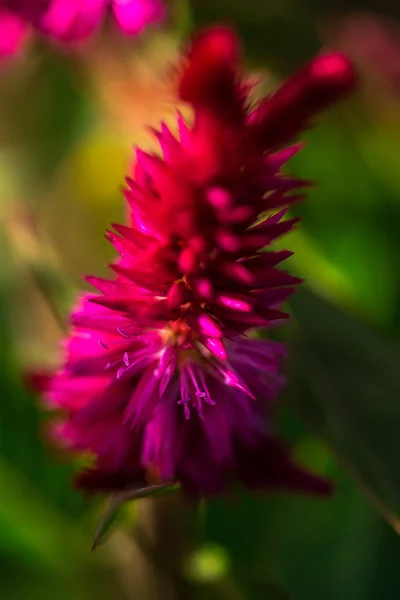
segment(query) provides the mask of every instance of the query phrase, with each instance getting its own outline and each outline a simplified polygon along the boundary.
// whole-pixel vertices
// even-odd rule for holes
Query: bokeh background
[[[398,597],[400,590],[398,519],[400,508],[400,5],[392,0],[177,0],[168,2],[169,15],[164,27],[149,31],[138,39],[128,41],[108,26],[78,52],[68,53],[35,38],[17,60],[0,65],[0,596],[5,600],[69,600],[201,598],[235,600],[271,599],[384,600]],[[58,344],[75,291],[84,286],[81,276],[86,273],[104,274],[113,251],[102,235],[109,224],[125,218],[120,186],[131,167],[133,143],[151,148],[153,142],[145,127],[173,117],[173,64],[182,41],[195,28],[215,21],[234,23],[245,43],[247,70],[263,80],[261,90],[267,90],[324,47],[340,49],[352,56],[360,75],[357,94],[319,119],[318,126],[306,134],[307,147],[290,162],[292,172],[319,182],[304,205],[294,208],[302,217],[302,227],[281,243],[296,251],[290,270],[308,280],[291,304],[292,322],[281,334],[292,344],[291,381],[282,403],[279,426],[300,460],[336,481],[335,497],[324,501],[280,494],[254,497],[239,492],[231,501],[213,501],[196,508],[196,519],[182,532],[175,523],[162,536],[162,554],[173,555],[183,534],[193,536],[179,557],[181,588],[176,590],[158,563],[156,567],[135,541],[135,523],[149,508],[145,500],[125,508],[107,542],[91,554],[91,539],[105,504],[86,500],[69,485],[73,466],[49,449],[43,437],[43,409],[24,383],[24,373],[57,365],[60,355]]]

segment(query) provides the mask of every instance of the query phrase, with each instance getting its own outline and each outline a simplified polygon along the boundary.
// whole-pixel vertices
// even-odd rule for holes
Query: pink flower
[[[27,27],[25,21],[16,14],[0,4],[0,58],[6,58],[13,55],[18,50],[25,40],[27,35]]]
[[[58,41],[69,43],[83,40],[90,36],[100,25],[110,7],[118,24],[122,31],[129,35],[137,35],[149,24],[161,21],[164,15],[164,7],[161,0],[14,0],[0,0],[0,55],[11,54],[17,50],[22,42],[26,29],[30,26]]]
[[[79,485],[93,490],[132,487],[153,479],[163,482],[179,481],[185,491],[196,495],[224,492],[237,482],[252,488],[282,487],[325,493],[330,485],[292,463],[288,452],[273,432],[272,406],[285,381],[279,370],[286,351],[282,344],[248,338],[249,328],[266,326],[287,316],[279,308],[299,280],[276,267],[292,253],[271,250],[270,243],[293,227],[297,219],[283,220],[289,206],[301,196],[291,193],[306,183],[283,175],[281,168],[300,146],[277,150],[309,123],[312,117],[351,89],[354,77],[350,64],[343,56],[334,54],[317,58],[256,107],[250,108],[248,87],[241,81],[238,43],[231,30],[216,27],[199,36],[188,51],[180,77],[180,97],[193,106],[195,124],[191,127],[178,115],[179,139],[163,124],[157,135],[163,157],[138,151],[134,179],[128,179],[125,194],[131,210],[130,226],[115,225],[106,235],[121,256],[111,267],[117,275],[112,281],[89,276],[88,280],[100,293],[84,295],[72,316],[73,331],[67,342],[65,365],[53,381],[47,398],[51,406],[64,412],[64,418],[54,429],[57,440],[76,452],[91,452],[95,466],[79,476]]]

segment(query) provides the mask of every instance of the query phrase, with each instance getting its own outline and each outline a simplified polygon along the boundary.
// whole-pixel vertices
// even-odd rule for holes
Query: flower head
[[[86,39],[98,28],[107,12],[112,9],[116,22],[123,32],[129,35],[139,34],[147,25],[160,21],[164,14],[164,7],[161,0],[0,0],[0,55],[12,54],[20,47],[25,33],[30,26],[58,41],[69,43]]]
[[[64,420],[56,425],[55,436],[73,450],[93,454],[96,465],[79,476],[79,484],[90,489],[118,488],[150,481],[164,482],[179,481],[185,490],[198,495],[222,492],[238,481],[250,487],[284,487],[325,493],[328,483],[296,466],[271,428],[273,404],[285,381],[279,370],[286,352],[282,343],[248,338],[247,330],[285,318],[279,307],[300,280],[276,267],[292,253],[271,250],[271,242],[294,226],[296,219],[283,219],[289,207],[300,195],[291,193],[306,183],[283,175],[280,168],[300,147],[279,148],[309,123],[314,114],[347,92],[353,84],[352,68],[342,55],[318,57],[274,94],[250,109],[249,88],[240,77],[238,42],[231,30],[216,27],[199,36],[188,51],[180,76],[179,95],[193,107],[194,123],[191,127],[178,115],[179,139],[163,124],[156,134],[163,157],[138,150],[133,179],[128,179],[125,195],[132,212],[129,226],[117,225],[106,235],[121,256],[113,265],[114,279],[87,278],[99,293],[84,295],[72,316],[73,331],[66,343],[66,363],[53,381],[47,399],[53,407],[64,410]]]

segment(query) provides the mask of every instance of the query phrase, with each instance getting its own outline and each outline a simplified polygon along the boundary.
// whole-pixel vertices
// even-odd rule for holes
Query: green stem
[[[164,584],[171,590],[173,600],[187,600],[191,597],[190,586],[183,574],[182,569],[185,560],[193,548],[188,534],[189,528],[189,511],[185,502],[180,494],[173,494],[166,496],[146,499],[138,503],[138,516],[135,534],[137,543],[153,567],[160,585],[154,600],[165,600]]]

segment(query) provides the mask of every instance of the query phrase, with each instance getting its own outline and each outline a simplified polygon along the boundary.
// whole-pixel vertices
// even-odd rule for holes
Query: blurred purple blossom
[[[0,0],[0,56],[8,56],[14,54],[21,46],[26,36],[27,31],[32,28],[41,33],[47,35],[56,41],[68,44],[84,40],[97,30],[108,12],[112,12],[119,27],[126,35],[138,35],[149,24],[160,22],[164,15],[164,6],[162,0]]]

